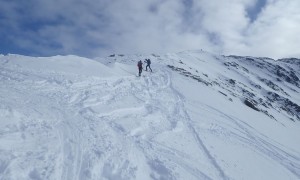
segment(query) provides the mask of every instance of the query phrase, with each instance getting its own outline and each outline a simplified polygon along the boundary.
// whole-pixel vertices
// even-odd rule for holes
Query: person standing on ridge
[[[143,69],[142,64],[143,64],[141,60],[140,61],[139,60],[137,64],[139,72],[139,75],[140,77]]]
[[[145,61],[143,62],[147,63],[146,68],[146,72],[147,70],[148,66],[149,68],[152,73],[152,70],[150,66],[151,62],[150,59],[145,59]]]

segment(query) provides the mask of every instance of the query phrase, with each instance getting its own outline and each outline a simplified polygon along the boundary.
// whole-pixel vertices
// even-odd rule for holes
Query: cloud
[[[300,14],[298,10],[300,7],[300,1],[295,1],[282,0],[280,1],[276,1],[269,3],[267,7],[263,10],[258,19],[247,29],[245,39],[250,47],[246,52],[254,51],[256,55],[260,55],[261,56],[265,54],[275,57],[282,57],[291,56],[300,57],[300,52],[298,47],[300,47],[300,38],[298,34],[300,33]]]
[[[31,55],[44,56],[60,54],[73,54],[90,57],[103,56],[113,53],[150,53],[155,52],[160,53],[175,52],[194,49],[204,49],[215,53],[260,56],[266,56],[276,58],[291,56],[300,57],[300,51],[296,48],[300,47],[299,41],[300,25],[299,13],[300,5],[298,0],[230,0],[226,1],[212,0],[145,0],[141,1],[131,0],[58,0],[44,1],[32,0],[16,2],[7,0],[2,0],[0,8],[0,41],[5,43],[0,46],[0,51],[11,53],[21,53]]]

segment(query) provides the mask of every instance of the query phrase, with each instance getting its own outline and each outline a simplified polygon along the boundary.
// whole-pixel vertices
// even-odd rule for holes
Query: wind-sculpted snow
[[[37,58],[16,55],[0,56],[0,179],[40,179],[67,180],[106,179],[113,180],[144,179],[274,179],[300,179],[299,112],[299,74],[291,61],[283,60],[276,62],[266,58],[232,57],[217,56],[201,51],[191,51],[174,54],[160,55],[112,55],[106,58],[98,58],[94,60],[72,56],[61,56]],[[151,58],[153,73],[144,71],[141,77],[137,77],[136,61]]]

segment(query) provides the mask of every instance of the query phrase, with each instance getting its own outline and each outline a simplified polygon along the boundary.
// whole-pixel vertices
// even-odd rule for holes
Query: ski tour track
[[[172,87],[171,74],[166,68],[157,72],[140,77],[125,76],[120,78],[111,79],[95,78],[83,79],[79,78],[72,81],[61,81],[59,76],[55,78],[46,80],[45,82],[35,86],[36,91],[42,96],[53,100],[53,104],[49,105],[55,109],[58,121],[52,128],[56,130],[56,136],[59,140],[57,149],[49,147],[48,151],[55,149],[59,154],[51,166],[61,179],[93,179],[103,177],[110,179],[136,179],[145,178],[145,171],[150,178],[177,179],[176,170],[183,169],[196,179],[228,179],[222,169],[206,147],[193,125],[184,107],[184,101],[179,93]],[[191,166],[188,161],[193,161],[193,156],[154,140],[162,134],[182,129],[181,125],[186,126],[190,134],[206,162],[211,162],[211,168],[215,169],[216,178]],[[133,103],[125,106],[121,103],[124,99]],[[104,107],[105,111],[99,113]],[[51,152],[53,157],[55,152]]]

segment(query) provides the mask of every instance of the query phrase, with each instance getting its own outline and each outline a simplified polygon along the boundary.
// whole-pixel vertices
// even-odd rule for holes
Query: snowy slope
[[[15,55],[0,56],[0,179],[61,179],[65,180],[86,179],[108,179],[112,180],[133,179],[241,179],[300,179],[300,102],[299,59],[284,59],[276,61],[266,58],[227,56],[219,56],[201,51],[188,51],[175,54],[159,55],[115,55],[105,58],[89,59],[73,56],[61,56],[38,58]],[[147,58],[151,58],[153,73],[143,72],[143,77],[137,77],[136,61]]]

